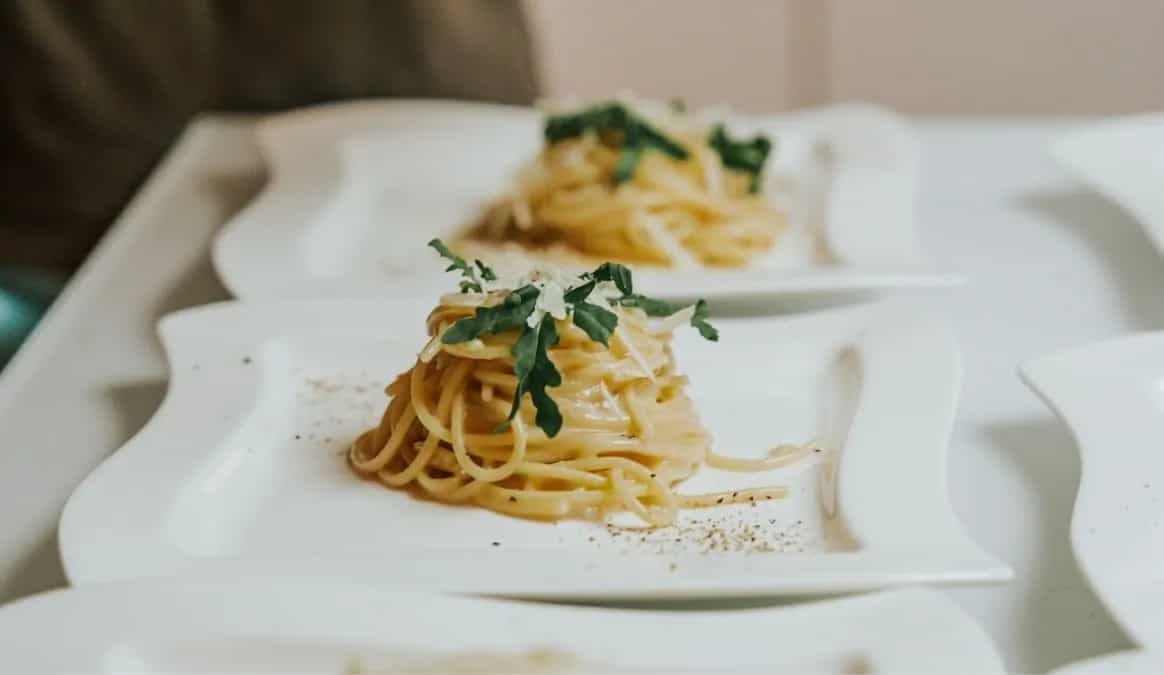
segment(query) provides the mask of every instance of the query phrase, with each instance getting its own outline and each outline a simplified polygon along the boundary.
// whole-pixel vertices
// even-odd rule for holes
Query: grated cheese
[[[691,269],[699,266],[694,257],[673,237],[667,231],[663,223],[651,214],[643,212],[639,214],[639,219],[653,239],[670,259],[671,263],[677,268],[684,269]]]

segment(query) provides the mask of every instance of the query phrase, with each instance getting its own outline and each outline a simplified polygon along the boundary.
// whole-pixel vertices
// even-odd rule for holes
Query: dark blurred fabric
[[[6,0],[0,3],[0,112],[2,116],[2,186],[0,196],[0,264],[28,264],[67,270],[79,263],[192,116],[201,110],[270,111],[337,99],[386,96],[417,96],[529,102],[537,89],[529,35],[518,0]]]

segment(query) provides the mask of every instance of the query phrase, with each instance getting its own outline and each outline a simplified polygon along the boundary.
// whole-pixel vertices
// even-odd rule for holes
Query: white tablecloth
[[[974,538],[1016,569],[1016,581],[1004,586],[950,589],[949,593],[987,627],[1012,671],[1040,672],[1069,661],[1128,646],[1081,576],[1069,550],[1067,527],[1079,474],[1077,453],[1068,433],[1015,377],[1016,363],[1041,353],[1138,330],[1164,328],[1164,264],[1135,223],[1110,204],[1073,182],[1046,156],[1046,141],[1068,123],[1033,121],[920,121],[917,126],[925,157],[918,218],[925,245],[939,261],[969,278],[967,287],[926,299],[955,322],[965,354],[966,375],[961,411],[950,450],[949,481],[954,504]],[[56,551],[55,524],[64,501],[77,482],[146,422],[164,395],[166,368],[154,331],[155,321],[166,312],[228,297],[209,266],[208,247],[212,235],[261,185],[265,175],[244,119],[209,118],[193,125],[82,269],[29,342],[0,377],[0,602],[65,583]]]

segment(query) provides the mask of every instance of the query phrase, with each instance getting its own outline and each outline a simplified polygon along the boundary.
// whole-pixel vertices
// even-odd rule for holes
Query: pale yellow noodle
[[[432,311],[427,324],[431,338],[410,370],[400,375],[386,390],[391,399],[378,425],[362,434],[351,447],[349,461],[355,472],[395,488],[413,485],[432,499],[453,503],[466,502],[507,514],[538,518],[589,517],[619,511],[634,513],[652,527],[674,523],[678,510],[783,497],[784,487],[767,487],[703,495],[679,495],[674,489],[705,463],[728,470],[757,471],[778,467],[804,456],[809,448],[780,447],[762,459],[747,460],[711,453],[709,438],[684,390],[688,380],[677,372],[670,345],[672,325],[650,322],[638,309],[616,308],[620,326],[606,348],[567,321],[556,322],[560,342],[548,354],[564,378],[561,386],[548,390],[564,416],[562,430],[552,439],[534,423],[535,409],[526,397],[512,423],[498,431],[509,412],[517,381],[510,351],[519,331],[486,335],[470,343],[446,345],[438,337],[459,319],[473,315],[474,303],[449,300]],[[486,304],[500,302],[502,293],[479,297]]]

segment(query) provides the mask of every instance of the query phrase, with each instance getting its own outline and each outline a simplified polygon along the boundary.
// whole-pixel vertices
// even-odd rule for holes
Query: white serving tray
[[[477,218],[483,205],[503,193],[513,172],[540,149],[542,117],[534,109],[443,101],[406,100],[350,103],[317,107],[275,116],[257,126],[257,141],[269,165],[270,179],[264,191],[222,229],[213,246],[213,260],[221,278],[236,297],[249,299],[382,291],[412,282],[444,288],[441,268],[423,248],[432,237],[451,237]],[[770,190],[789,213],[791,228],[770,255],[745,270],[639,270],[639,282],[655,295],[668,298],[763,298],[779,295],[814,296],[956,283],[958,278],[939,272],[920,250],[914,220],[918,149],[905,121],[885,109],[864,105],[843,105],[766,118],[735,116],[731,123],[741,131],[764,130],[778,140],[769,176]]]
[[[952,603],[933,591],[907,590],[795,606],[723,612],[667,612],[552,606],[392,591],[378,584],[287,578],[263,578],[210,584],[138,582],[85,587],[35,597],[0,609],[0,672],[15,673],[131,672],[136,673],[454,673],[458,672],[705,673],[923,674],[956,671],[984,675],[1004,672],[1000,660],[984,631]]]
[[[1055,411],[1074,434],[1081,456],[1081,478],[1071,523],[1071,542],[1077,561],[1105,606],[1124,630],[1138,645],[1158,650],[1164,649],[1164,332],[1127,337],[1051,355],[1023,364],[1021,371],[1024,380]]]
[[[381,388],[416,359],[429,302],[384,299],[264,304],[227,303],[171,314],[160,326],[172,373],[167,399],[145,428],[82,483],[65,508],[59,530],[62,558],[72,583],[177,573],[232,574],[240,570],[305,571],[349,578],[364,577],[405,587],[520,596],[590,598],[737,596],[837,592],[923,582],[1004,581],[1011,572],[968,539],[950,508],[946,488],[946,445],[956,406],[960,378],[958,350],[948,327],[901,305],[873,305],[783,319],[722,320],[720,343],[706,343],[692,331],[680,331],[675,346],[701,416],[722,452],[758,454],[779,443],[815,440],[827,451],[785,470],[755,475],[702,470],[683,487],[693,491],[777,483],[791,486],[791,498],[775,502],[685,512],[677,529],[630,533],[588,521],[536,522],[420,500],[353,477],[343,455],[349,442],[377,420],[386,402]]]

